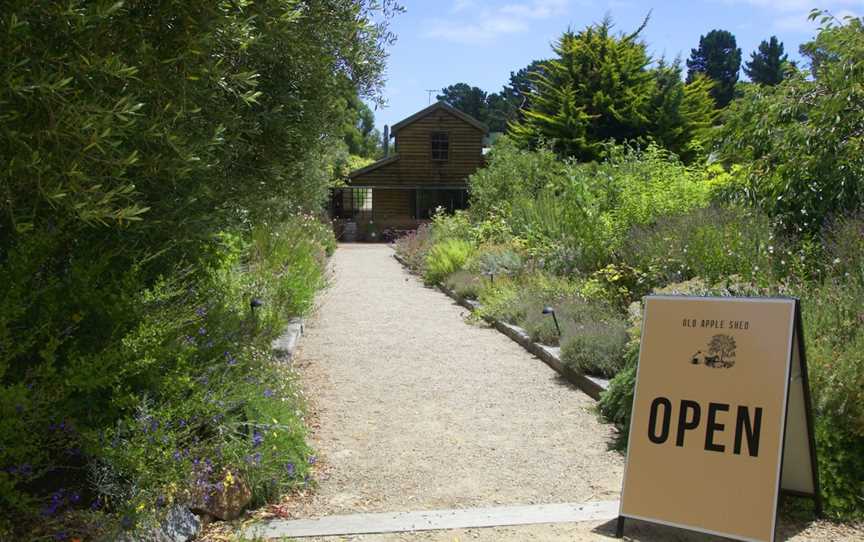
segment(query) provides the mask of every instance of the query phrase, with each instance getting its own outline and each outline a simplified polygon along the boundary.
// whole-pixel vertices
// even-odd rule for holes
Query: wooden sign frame
[[[800,298],[791,297],[726,297],[663,295],[646,296],[643,306],[647,308],[647,302],[650,298],[711,301],[785,301],[794,303],[792,330],[786,363],[785,389],[783,394],[784,410],[781,423],[779,466],[776,478],[775,503],[770,532],[771,541],[775,539],[781,501],[780,496],[803,497],[813,499],[816,517],[822,516],[822,503],[819,486],[818,467],[814,434],[813,414],[806,359]],[[794,407],[798,420],[796,424],[800,426],[800,419],[803,414],[805,427],[793,427],[792,432],[806,431],[807,451],[795,450],[800,462],[802,453],[809,455],[809,466],[810,476],[803,479],[812,488],[812,492],[784,486],[784,463],[790,438],[796,438],[790,430],[790,406]],[[656,518],[627,516],[623,513],[625,492],[627,487],[627,475],[625,470],[619,514],[616,527],[616,538],[622,538],[627,517],[649,522],[747,541],[756,540],[739,535],[700,528],[693,525],[684,525]],[[639,386],[639,373],[637,365],[634,399],[630,418],[631,422],[626,464],[630,465],[633,428],[637,403],[636,399]],[[647,317],[643,312],[643,332],[641,338],[639,361],[641,365]],[[794,485],[792,478],[797,477],[797,483],[802,484],[800,473],[790,472],[786,485]],[[800,398],[795,385],[792,380],[800,380]],[[790,405],[790,398],[794,394],[796,398],[796,405]],[[797,442],[801,449],[800,433]],[[801,375],[794,374],[797,367]]]

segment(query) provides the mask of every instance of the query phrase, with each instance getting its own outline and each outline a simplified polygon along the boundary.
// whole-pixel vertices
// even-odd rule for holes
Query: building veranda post
[[[451,212],[468,207],[467,178],[483,164],[483,143],[488,131],[487,127],[472,117],[443,103],[438,102],[393,125],[390,137],[395,138],[394,150],[382,159],[366,167],[351,172],[345,187],[332,190],[331,213],[338,234],[346,240],[376,240],[387,230],[410,230],[429,220],[439,207]]]

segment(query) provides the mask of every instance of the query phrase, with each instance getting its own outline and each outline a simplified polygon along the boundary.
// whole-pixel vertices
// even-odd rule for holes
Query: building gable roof
[[[395,136],[399,130],[421,119],[434,112],[442,109],[471,125],[479,130],[484,134],[488,133],[488,127],[473,117],[443,102],[439,101],[408,117],[395,124],[391,128],[391,137]]]
[[[357,176],[364,174],[382,167],[394,162],[398,160],[399,157],[398,154],[393,154],[393,155],[386,157],[364,167],[350,172],[349,175],[349,179],[352,179]]]

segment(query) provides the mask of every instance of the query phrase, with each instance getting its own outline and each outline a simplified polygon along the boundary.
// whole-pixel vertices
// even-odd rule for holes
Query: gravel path
[[[319,487],[312,498],[293,507],[295,518],[363,512],[387,512],[515,504],[578,502],[619,498],[624,457],[608,449],[613,430],[598,421],[590,398],[561,379],[551,369],[495,330],[463,322],[467,312],[435,289],[426,288],[396,262],[389,247],[382,245],[341,245],[332,258],[331,287],[320,297],[318,310],[309,321],[295,357],[316,424],[312,439],[319,454]],[[587,523],[351,537],[337,539],[372,541],[434,540],[591,540],[610,537],[615,522]],[[628,536],[640,540],[707,540],[700,536],[628,522]]]

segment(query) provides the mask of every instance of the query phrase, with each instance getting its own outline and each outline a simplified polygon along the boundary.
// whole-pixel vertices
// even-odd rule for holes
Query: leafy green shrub
[[[303,482],[311,453],[305,442],[300,398],[286,370],[273,366],[268,347],[289,316],[309,309],[315,292],[323,283],[324,247],[309,239],[328,231],[313,216],[306,216],[256,229],[246,235],[224,234],[214,237],[202,271],[194,275],[181,269],[137,293],[138,283],[127,277],[132,290],[111,301],[126,318],[106,345],[76,345],[64,355],[74,363],[70,368],[57,364],[61,344],[48,345],[56,370],[45,364],[27,372],[14,362],[30,345],[5,350],[1,365],[5,379],[15,376],[21,380],[0,387],[0,440],[8,444],[0,448],[1,465],[0,503],[19,517],[41,516],[40,528],[62,524],[68,511],[91,505],[130,525],[162,512],[170,502],[188,500],[192,486],[209,491],[229,472],[248,482],[258,503]],[[17,306],[31,293],[19,287],[20,273],[26,271],[30,255],[15,252],[1,265],[5,276],[16,279],[5,285],[0,328],[4,341],[26,313],[4,308]],[[87,322],[101,298],[82,281],[73,295],[71,322],[77,322],[79,336],[87,337]],[[58,301],[49,299],[58,315]]]
[[[629,339],[624,349],[622,358],[623,366],[619,372],[610,380],[608,389],[601,394],[598,404],[598,410],[602,418],[615,425],[618,430],[616,441],[617,446],[622,449],[626,448],[635,387],[635,382],[640,346],[642,326],[642,301],[635,301],[629,306],[627,312],[629,327],[627,331]]]
[[[617,315],[605,302],[585,298],[580,293],[575,293],[576,285],[567,282],[564,288],[550,296],[541,291],[534,291],[534,295],[528,294],[522,296],[522,301],[525,307],[525,316],[517,323],[526,330],[534,341],[550,345],[557,345],[582,332],[585,326],[598,322],[614,319]],[[542,313],[545,306],[552,306],[562,332],[560,338],[551,316]]]
[[[561,277],[539,273],[535,273],[516,278],[484,282],[478,298],[482,305],[477,314],[485,318],[492,318],[520,326],[525,329],[533,341],[549,345],[565,344],[565,362],[571,362],[575,368],[595,374],[612,374],[620,367],[621,348],[626,341],[625,323],[615,310],[603,301],[588,299],[579,293],[580,284]],[[542,314],[545,306],[553,306],[561,331],[561,337],[551,315]]]
[[[751,210],[738,207],[711,207],[695,209],[687,213],[661,217],[653,224],[632,228],[621,249],[621,259],[629,265],[644,272],[653,286],[688,280],[697,276],[712,283],[734,274],[749,281],[770,278],[772,271],[772,254],[775,245],[772,230],[767,218]]]
[[[428,253],[432,246],[431,228],[427,223],[419,226],[416,230],[401,237],[395,242],[395,251],[408,265],[410,269],[416,273],[423,274],[425,269]]]
[[[541,147],[534,151],[523,150],[507,136],[498,138],[487,156],[487,165],[473,173],[469,179],[470,213],[475,220],[484,219],[497,211],[504,217],[508,216],[512,202],[523,197],[532,198],[537,196],[541,190],[549,186],[560,186],[568,177],[569,163],[557,159],[556,154],[546,147]]]
[[[864,284],[855,280],[833,280],[823,285],[807,288],[801,293],[810,380],[813,400],[820,479],[828,510],[835,516],[864,516],[864,416]],[[864,261],[864,253],[858,253],[858,263]]]
[[[299,401],[286,390],[268,390],[269,371],[263,355],[286,317],[307,307],[320,282],[323,251],[332,250],[335,242],[310,212],[326,201],[344,129],[346,97],[377,97],[389,33],[385,6],[364,0],[325,0],[309,4],[270,0],[232,5],[196,0],[180,2],[37,2],[11,0],[0,11],[0,104],[1,185],[4,191],[0,231],[0,539],[47,539],[64,516],[95,505],[114,519],[144,514],[176,497],[205,462],[210,484],[223,472],[242,472],[259,496],[272,479],[279,488],[301,481],[307,459],[301,434],[285,429],[272,443],[297,465],[277,476],[271,453],[255,449],[254,434],[243,433],[277,408],[256,403],[258,395],[279,403],[279,425],[300,427]]]
[[[623,263],[608,265],[592,273],[582,286],[581,291],[582,295],[588,298],[603,301],[622,310],[635,300],[640,298],[650,290],[651,282],[649,276],[642,270]]]
[[[492,318],[523,327],[530,326],[526,319],[532,318],[539,314],[545,305],[555,304],[569,296],[575,295],[577,289],[575,285],[565,278],[543,273],[532,273],[513,278],[498,278],[486,283],[479,296],[481,304],[480,315],[485,318]],[[554,331],[554,327],[542,326],[544,330],[548,329],[551,335]],[[532,337],[537,340],[537,336]]]
[[[447,276],[444,282],[445,286],[456,293],[460,297],[466,299],[477,299],[483,286],[484,278],[466,270],[459,270]]]
[[[431,228],[431,233],[433,241],[437,243],[444,240],[457,239],[465,241],[472,241],[472,226],[465,211],[457,211],[451,214],[442,211],[437,213],[432,217]]]
[[[864,212],[860,211],[855,214],[841,218],[832,222],[827,228],[824,236],[824,244],[826,248],[825,258],[830,269],[830,275],[845,280],[853,281],[857,284],[864,284],[864,231]]]
[[[864,165],[860,158],[863,151],[859,128],[864,120],[864,108],[853,106],[864,100],[864,68],[860,62],[864,51],[864,25],[860,18],[851,17],[840,21],[821,11],[813,15],[822,20],[822,26],[815,39],[800,48],[811,61],[810,73],[803,71],[792,74],[776,86],[750,85],[742,98],[733,101],[723,115],[724,121],[717,134],[719,156],[728,162],[745,165],[746,189],[739,194],[740,198],[756,204],[771,216],[777,217],[788,233],[815,235],[831,217],[857,210],[864,202]]]
[[[519,303],[520,285],[516,280],[505,277],[485,283],[478,294],[478,300],[481,306],[475,313],[478,317],[486,319],[495,319],[510,323],[515,323],[525,315],[525,308]]]
[[[509,276],[517,276],[522,272],[525,266],[524,260],[521,254],[510,245],[486,245],[477,249],[468,263],[466,267],[476,273],[484,275],[492,275],[494,281],[494,277]]]
[[[569,161],[556,161],[547,150],[527,151],[517,149],[505,141],[493,150],[488,167],[474,174],[469,180],[472,193],[471,216],[482,223],[486,220],[503,221],[514,237],[524,244],[528,256],[547,271],[563,274],[577,272],[588,275],[614,262],[614,256],[632,228],[651,224],[661,217],[679,214],[708,205],[709,201],[725,187],[736,182],[736,175],[716,166],[695,165],[685,166],[674,155],[654,145],[641,149],[626,147],[610,147],[608,160],[602,163],[579,164]],[[524,176],[522,180],[514,179],[515,171]],[[542,164],[547,169],[534,171]]]
[[[562,346],[561,357],[565,364],[574,369],[584,373],[607,377],[614,377],[624,366],[624,360],[623,356],[628,339],[626,322],[622,319],[618,318],[579,324],[570,335],[565,338]]]
[[[424,279],[427,283],[434,284],[440,283],[450,274],[462,269],[472,254],[473,248],[469,242],[458,239],[449,239],[433,245],[426,258],[426,264],[424,274]]]
[[[717,188],[732,180],[722,169],[700,165],[685,166],[676,157],[660,147],[651,145],[643,150],[624,147],[617,147],[612,150],[609,160],[588,171],[588,178],[594,194],[599,201],[600,215],[597,219],[605,225],[604,240],[616,247],[623,241],[632,227],[651,223],[660,217],[680,214],[707,205]]]

